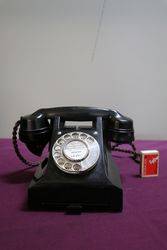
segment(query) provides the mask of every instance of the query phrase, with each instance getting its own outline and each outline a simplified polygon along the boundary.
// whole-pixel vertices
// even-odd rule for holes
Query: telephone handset
[[[134,140],[134,136],[133,121],[114,110],[88,107],[76,107],[59,107],[55,108],[41,109],[30,115],[21,117],[20,121],[16,123],[13,133],[13,141],[16,153],[23,162],[29,165],[33,165],[26,160],[20,153],[17,144],[17,130],[19,126],[19,138],[33,154],[40,156],[47,143],[49,143],[49,156],[47,161],[45,160],[37,169],[28,191],[28,199],[30,207],[35,208],[50,207],[67,209],[72,208],[74,209],[81,208],[82,210],[97,209],[120,211],[122,210],[122,190],[119,173],[111,157],[109,142],[114,142],[117,144],[127,143],[131,145]],[[79,125],[71,126],[66,125],[67,121],[79,122]],[[83,126],[83,121],[91,121],[91,126]]]

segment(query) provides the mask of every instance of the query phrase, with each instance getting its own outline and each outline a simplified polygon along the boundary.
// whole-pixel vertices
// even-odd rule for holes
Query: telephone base
[[[74,177],[70,176],[67,174],[62,174],[60,170],[50,167],[49,172],[45,173],[42,177],[37,180],[33,179],[30,184],[28,191],[28,205],[30,209],[35,210],[49,210],[64,211],[68,213],[77,213],[89,211],[104,211],[121,212],[123,204],[123,193],[122,189],[120,185],[120,179],[119,172],[113,161],[112,167],[111,165],[110,169],[112,172],[109,171],[103,172],[104,168],[100,168],[99,171],[91,171],[85,175]],[[39,175],[40,169],[38,168],[37,172]]]
[[[82,128],[74,130],[64,127],[58,131],[57,123],[58,125],[60,120],[56,117],[54,127],[57,129],[53,132],[50,150],[50,154],[47,162],[45,162],[36,170],[35,177],[30,184],[28,192],[28,198],[29,206],[33,209],[46,209],[63,210],[67,211],[71,210],[92,211],[98,210],[105,211],[122,211],[123,198],[123,194],[119,171],[112,159],[110,148],[103,132],[103,122],[101,117],[97,117],[92,128]],[[64,167],[66,159],[64,155],[68,158],[78,154],[81,157],[86,157],[85,160],[81,160],[83,170],[85,167],[87,171],[81,171],[77,173],[75,172],[73,167],[71,172],[67,171],[61,167],[62,161]],[[57,158],[57,154],[56,149],[60,150],[60,145],[63,140],[68,140],[66,136],[70,137],[69,144],[66,141],[65,148],[62,145],[62,150],[59,154],[62,156]],[[76,148],[82,148],[82,151],[75,152]],[[67,145],[74,142],[74,145],[70,145],[67,149]],[[81,139],[73,138],[74,135]],[[82,139],[84,135],[86,139]],[[85,152],[89,153],[85,156]],[[70,160],[75,165],[74,161]],[[98,155],[98,161],[96,158]],[[61,160],[59,164],[59,159]]]

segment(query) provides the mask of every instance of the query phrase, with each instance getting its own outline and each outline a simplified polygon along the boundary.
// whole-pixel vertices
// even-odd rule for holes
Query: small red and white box
[[[159,151],[155,150],[142,150],[141,153],[141,164],[140,173],[141,177],[149,177],[158,176],[159,172]]]

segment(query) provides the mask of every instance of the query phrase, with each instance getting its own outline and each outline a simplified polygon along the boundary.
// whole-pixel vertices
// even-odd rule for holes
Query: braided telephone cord
[[[17,139],[18,128],[20,125],[20,120],[18,120],[15,124],[14,128],[13,126],[12,140],[15,152],[16,152],[16,154],[21,161],[25,164],[30,167],[35,167],[39,165],[40,164],[39,162],[35,163],[30,162],[23,157],[19,149]]]
[[[127,153],[132,155],[132,158],[135,162],[140,163],[140,155],[141,157],[140,153],[137,153],[136,148],[133,142],[129,145],[132,147],[132,150],[124,149],[119,147],[119,144],[114,144],[116,145],[111,146],[111,150],[114,151],[120,152]]]

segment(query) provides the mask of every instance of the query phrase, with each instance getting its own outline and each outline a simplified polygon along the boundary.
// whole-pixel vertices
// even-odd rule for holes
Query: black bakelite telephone
[[[133,143],[134,137],[133,121],[116,111],[108,109],[103,109],[88,107],[77,107],[59,107],[55,108],[41,109],[30,115],[22,117],[16,124],[13,131],[13,142],[16,153],[20,159],[26,164],[30,166],[34,166],[38,165],[34,176],[28,189],[28,203],[30,208],[35,209],[43,209],[84,210],[100,210],[121,211],[123,203],[123,194],[119,172],[112,159],[111,152],[111,142],[116,143],[113,149],[120,144],[130,144],[133,148],[135,153],[135,148]],[[49,143],[49,157],[43,161],[40,165],[28,162],[20,153],[17,142],[17,130],[19,126],[19,138],[33,154],[40,156],[45,146]],[[73,122],[73,126],[66,124],[70,121]],[[85,126],[84,121],[89,121],[89,125]],[[79,125],[74,124],[77,121]]]

